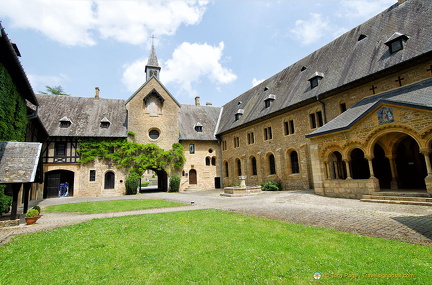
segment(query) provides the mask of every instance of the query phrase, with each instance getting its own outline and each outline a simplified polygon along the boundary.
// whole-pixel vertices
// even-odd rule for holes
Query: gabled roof
[[[127,137],[127,113],[124,100],[114,99],[100,99],[96,100],[91,97],[76,97],[60,95],[51,95],[37,94],[37,98],[40,104],[39,111],[39,115],[43,124],[47,130],[50,136],[83,137]],[[70,126],[65,128],[60,127],[60,120],[66,120],[71,122]],[[101,121],[110,121],[109,128],[101,128]]]
[[[352,127],[353,125],[375,109],[378,105],[386,104],[404,106],[432,111],[432,78],[418,83],[414,84],[391,91],[374,96],[366,98],[362,100],[320,128],[309,134],[305,137],[313,137],[325,134],[346,130]]]
[[[151,78],[138,88],[125,102],[126,105],[132,98],[136,96],[136,94],[140,92],[151,80],[156,80],[158,83],[164,90],[172,99],[179,107],[181,106],[179,102],[175,99],[167,89],[160,81],[159,79],[155,77],[151,77]],[[150,93],[154,91],[152,90],[158,91],[154,89],[151,90]],[[165,101],[165,98],[164,99]]]
[[[278,73],[224,105],[217,134],[221,134],[264,119],[277,114],[281,114],[316,101],[322,98],[363,83],[375,76],[382,76],[395,71],[401,64],[418,59],[422,56],[426,58],[432,58],[432,0],[410,0],[400,4],[395,4],[385,11],[348,32],[340,37]],[[389,49],[385,42],[397,32],[410,38],[403,50],[390,55]],[[316,72],[326,75],[319,82],[318,86],[311,88],[309,80]],[[269,108],[265,108],[264,102],[269,94],[275,94],[276,98]],[[235,121],[235,114],[239,108],[244,109],[244,113],[239,120]],[[239,106],[238,102],[242,102]]]
[[[186,105],[182,105],[179,114],[179,119],[180,133],[179,140],[215,140],[214,132],[218,119],[220,113],[221,107],[206,106]],[[197,132],[195,128],[197,126],[202,126],[202,132]]]

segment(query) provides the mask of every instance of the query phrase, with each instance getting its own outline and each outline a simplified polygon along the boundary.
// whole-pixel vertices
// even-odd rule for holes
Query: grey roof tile
[[[383,12],[355,28],[328,44],[264,81],[260,84],[242,94],[223,106],[223,111],[217,133],[221,134],[246,124],[259,121],[267,116],[285,112],[307,103],[316,100],[317,96],[324,96],[338,90],[365,79],[372,75],[387,71],[401,63],[423,56],[432,57],[432,0],[409,0],[402,4],[395,4]],[[404,49],[390,55],[388,46],[384,43],[397,32],[409,37]],[[318,86],[311,90],[309,79],[314,76],[315,72],[319,72],[325,75],[320,81]],[[276,98],[269,108],[264,108],[264,101],[269,94],[275,94]],[[244,114],[239,120],[235,120],[235,115],[239,108],[244,109]],[[238,105],[239,100],[243,103]]]
[[[96,100],[91,97],[76,97],[60,95],[48,95],[38,94],[37,98],[39,102],[39,115],[43,124],[47,130],[50,136],[81,137],[127,137],[127,113],[124,100],[114,99],[100,99]],[[60,128],[60,120],[68,120],[72,122],[69,128]],[[101,128],[101,121],[109,121],[111,125],[107,128]]]
[[[206,106],[186,105],[182,105],[179,114],[179,119],[180,133],[179,140],[215,140],[214,131],[215,133],[216,126],[220,113],[221,107]],[[202,126],[202,132],[198,132],[195,130],[195,126]]]
[[[19,183],[34,182],[39,161],[40,154],[42,146],[42,143],[16,142],[0,142],[0,183]]]

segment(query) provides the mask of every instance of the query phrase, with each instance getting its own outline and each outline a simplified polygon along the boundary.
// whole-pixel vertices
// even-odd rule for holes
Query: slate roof
[[[420,58],[432,58],[432,0],[410,0],[401,4],[397,3],[378,15],[348,32],[330,43],[278,73],[224,105],[217,134],[221,134],[245,125],[256,122],[279,113],[283,113],[326,97],[371,79],[372,76],[383,75],[397,70],[402,63]],[[390,54],[389,47],[384,43],[397,32],[408,37],[403,50]],[[323,75],[318,86],[312,89],[309,81],[317,72]],[[275,95],[275,99],[266,109],[264,101],[271,94]],[[235,115],[240,108],[245,112],[235,121]]]
[[[432,111],[432,78],[424,81],[371,97],[366,98],[362,100],[343,113],[338,116],[323,126],[306,136],[307,137],[312,137],[348,129],[365,116],[375,109],[378,105],[386,103],[391,104],[429,110]]]
[[[115,99],[99,99],[97,100],[92,97],[76,97],[60,95],[47,95],[39,94],[35,96],[39,102],[39,116],[43,124],[47,130],[50,136],[79,137],[127,137],[127,113],[125,105],[125,100]],[[71,125],[66,128],[60,128],[60,120],[70,121]],[[101,128],[101,121],[109,121],[111,125],[107,128]]]
[[[40,154],[42,146],[42,143],[14,142],[0,142],[0,183],[19,183],[34,182],[39,161]]]
[[[215,134],[214,134],[220,113],[221,107],[206,106],[186,105],[181,105],[179,114],[180,140],[215,140]],[[202,126],[202,132],[198,132],[195,130],[195,126]]]

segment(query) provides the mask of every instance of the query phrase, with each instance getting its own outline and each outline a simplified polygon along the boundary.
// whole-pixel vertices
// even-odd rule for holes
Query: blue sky
[[[148,58],[152,41],[151,35],[156,35],[154,43],[161,70],[160,79],[174,97],[182,104],[194,104],[194,96],[200,96],[202,105],[210,101],[215,106],[221,106],[251,88],[257,83],[275,74],[394,4],[397,0],[284,0],[278,1],[262,0],[170,1],[98,0],[0,0],[0,21],[11,39],[16,43],[22,55],[20,60],[35,92],[45,91],[45,86],[62,86],[66,93],[76,96],[89,97],[94,95],[94,87],[100,87],[100,96],[104,98],[127,99],[145,82],[144,68]]]

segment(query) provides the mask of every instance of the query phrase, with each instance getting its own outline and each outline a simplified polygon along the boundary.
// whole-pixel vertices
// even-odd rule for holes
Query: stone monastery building
[[[83,138],[126,138],[130,140],[131,131],[135,134],[134,141],[144,144],[152,143],[169,150],[174,142],[184,145],[186,161],[181,172],[181,190],[222,188],[239,184],[239,176],[246,176],[246,185],[258,185],[266,181],[281,180],[284,190],[313,189],[316,194],[334,197],[360,198],[364,195],[391,189],[414,190],[432,194],[432,0],[400,0],[388,9],[288,67],[220,107],[201,105],[197,97],[194,105],[179,104],[159,80],[160,67],[153,46],[143,77],[144,84],[127,100],[102,99],[96,87],[94,98],[48,95],[36,95],[39,105],[39,116],[49,135],[42,149],[44,181],[39,187],[40,197],[57,197],[60,183],[68,182],[72,196],[111,196],[125,194],[125,170],[100,161],[83,165],[79,163],[78,141]],[[168,176],[164,170],[157,171],[160,189],[166,189]]]

